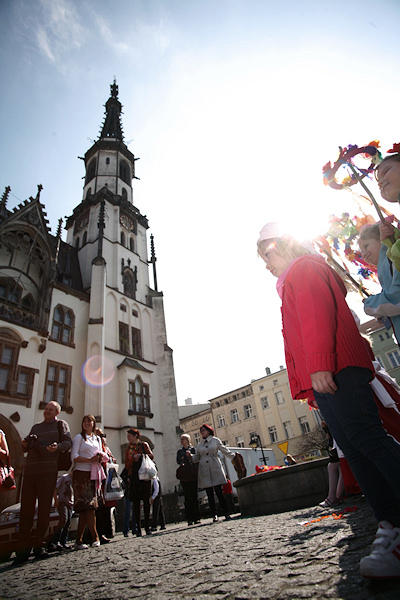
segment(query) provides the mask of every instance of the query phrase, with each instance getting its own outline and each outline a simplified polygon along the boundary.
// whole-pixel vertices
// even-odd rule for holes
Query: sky
[[[133,189],[135,207],[148,217],[156,248],[158,289],[163,292],[169,346],[173,348],[178,402],[202,403],[263,377],[267,367],[276,372],[284,362],[279,303],[274,280],[256,254],[256,240],[265,222],[279,219],[300,238],[326,233],[329,214],[356,213],[359,209],[350,192],[331,190],[322,184],[322,166],[337,159],[339,146],[364,145],[378,138],[384,153],[400,140],[398,111],[400,58],[400,2],[394,0],[49,0],[0,0],[0,98],[2,141],[0,148],[0,193],[10,184],[9,210],[37,192],[37,184],[43,184],[42,199],[52,232],[56,233],[59,217],[69,216],[82,199],[84,164],[80,159],[98,137],[113,78],[118,82],[125,142],[138,159]],[[360,298],[353,292],[349,302],[364,321]],[[400,217],[400,209],[381,200],[381,204]],[[379,194],[373,181],[368,184],[378,199]]]

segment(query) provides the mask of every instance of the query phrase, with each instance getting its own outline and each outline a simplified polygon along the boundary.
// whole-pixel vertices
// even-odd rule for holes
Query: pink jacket
[[[287,273],[282,288],[282,317],[286,362],[292,397],[296,399],[307,399],[310,405],[314,400],[310,374],[319,371],[329,371],[335,374],[349,366],[362,367],[371,370],[371,378],[374,370],[369,354],[345,299],[346,289],[340,276],[320,257],[312,255],[306,255],[296,260]]]

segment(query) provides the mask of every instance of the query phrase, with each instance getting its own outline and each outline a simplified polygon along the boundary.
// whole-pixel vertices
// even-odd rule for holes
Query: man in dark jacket
[[[16,562],[20,563],[28,561],[32,544],[35,558],[43,558],[47,554],[41,546],[49,524],[50,510],[58,472],[58,459],[61,452],[65,452],[71,449],[72,443],[68,424],[64,421],[56,419],[62,407],[56,402],[50,401],[44,409],[44,421],[33,426],[29,435],[21,441],[22,451],[28,453],[25,465],[21,499],[19,538],[20,542]],[[36,501],[38,501],[38,514],[36,531],[34,540],[31,539],[31,532],[35,511]]]

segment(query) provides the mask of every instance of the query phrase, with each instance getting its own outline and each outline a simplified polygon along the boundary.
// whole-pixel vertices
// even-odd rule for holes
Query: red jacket
[[[296,261],[287,273],[282,289],[282,317],[286,362],[292,397],[296,399],[307,399],[312,403],[313,397],[310,374],[320,371],[329,371],[335,374],[348,366],[363,367],[375,372],[370,357],[352,314],[345,300],[346,289],[341,278],[322,258],[312,255],[306,255]]]

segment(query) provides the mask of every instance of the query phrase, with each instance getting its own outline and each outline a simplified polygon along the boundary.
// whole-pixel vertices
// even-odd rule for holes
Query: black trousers
[[[220,506],[224,516],[228,516],[228,510],[225,498],[222,491],[222,485],[217,485],[212,487],[206,488],[206,491],[208,498],[210,509],[213,516],[217,514],[216,509],[214,495],[214,490],[218,498]]]

